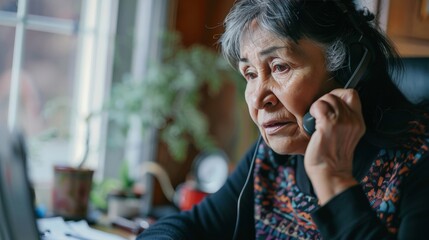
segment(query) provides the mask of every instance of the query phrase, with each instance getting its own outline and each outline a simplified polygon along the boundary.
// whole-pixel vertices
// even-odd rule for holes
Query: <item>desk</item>
[[[117,235],[129,240],[135,240],[137,236],[136,235],[124,230],[117,227],[112,226],[108,226],[99,224],[97,224],[91,227],[101,231]]]
[[[111,222],[106,215],[104,215],[99,218],[95,224],[90,227],[92,227],[98,230],[117,235],[125,238],[129,240],[134,240],[137,236],[136,234],[132,233],[132,230],[126,230],[123,228],[118,227],[111,223]]]
[[[99,230],[117,235],[125,238],[129,240],[134,240],[140,232],[149,227],[149,225],[154,223],[154,220],[149,218],[145,219],[137,219],[132,221],[121,217],[119,217],[112,222],[106,215],[104,215],[98,219],[96,225],[95,223],[92,227]]]
[[[109,224],[99,223],[89,225],[85,220],[73,221],[64,221],[64,219],[60,217],[49,217],[47,218],[41,218],[37,220],[39,231],[50,239],[64,239],[65,236],[70,236],[74,235],[79,236],[90,239],[96,239],[103,240],[108,239],[117,240],[121,239],[134,240],[136,237],[136,235],[130,232],[113,226]]]

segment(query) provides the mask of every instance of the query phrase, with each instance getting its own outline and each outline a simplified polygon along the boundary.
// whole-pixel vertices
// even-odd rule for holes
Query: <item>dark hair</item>
[[[390,42],[376,26],[374,22],[374,15],[367,10],[358,10],[352,0],[242,0],[236,2],[224,22],[225,31],[219,41],[221,45],[223,54],[230,64],[236,67],[240,56],[240,42],[243,32],[249,31],[249,25],[255,19],[261,27],[280,37],[296,42],[303,38],[307,38],[321,44],[325,49],[327,64],[327,69],[337,81],[344,85],[354,69],[350,65],[350,60],[361,56],[353,56],[354,53],[350,51],[349,46],[363,37],[364,43],[370,51],[372,57],[372,61],[364,77],[365,81],[361,82],[357,87],[361,98],[364,117],[368,128],[376,128],[379,118],[380,110],[402,105],[408,103],[390,79],[392,75],[400,73],[402,66],[397,53]]]

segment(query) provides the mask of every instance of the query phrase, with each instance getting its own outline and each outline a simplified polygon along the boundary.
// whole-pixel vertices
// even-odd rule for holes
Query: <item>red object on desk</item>
[[[197,189],[190,184],[183,184],[180,189],[180,193],[179,208],[183,211],[191,209],[193,206],[197,204],[202,200],[209,194],[205,192],[203,192]]]

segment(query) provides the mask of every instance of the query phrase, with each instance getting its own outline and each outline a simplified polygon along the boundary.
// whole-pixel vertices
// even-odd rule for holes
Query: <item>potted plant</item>
[[[164,40],[163,56],[160,62],[152,62],[149,66],[146,74],[139,79],[127,77],[121,82],[113,85],[111,95],[107,107],[110,119],[118,125],[125,134],[129,131],[131,118],[138,118],[142,133],[143,134],[150,129],[158,129],[161,140],[165,142],[172,157],[177,160],[183,160],[186,155],[189,143],[193,143],[198,150],[206,150],[214,147],[214,143],[208,132],[208,121],[199,105],[202,98],[202,88],[207,87],[210,94],[216,94],[226,79],[235,83],[243,82],[237,72],[230,67],[221,55],[206,47],[195,44],[185,49],[181,44],[179,35],[171,32]]]
[[[128,168],[127,161],[124,161],[120,169],[120,178],[118,179],[110,178],[94,184],[91,194],[91,201],[94,207],[108,213],[108,218],[112,220],[118,217],[123,217],[130,218],[137,214],[141,203],[140,202],[141,192],[134,188],[135,181],[130,177]]]

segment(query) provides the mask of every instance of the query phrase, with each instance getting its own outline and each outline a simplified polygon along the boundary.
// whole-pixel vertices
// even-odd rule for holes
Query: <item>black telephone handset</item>
[[[361,45],[363,48],[363,55],[356,68],[352,75],[345,85],[344,88],[355,88],[363,76],[368,67],[368,66],[371,61],[371,59],[368,48],[363,44],[358,42],[357,44]],[[303,120],[303,125],[304,129],[307,133],[307,134],[311,136],[316,130],[315,125],[315,118],[308,112],[304,115]]]

